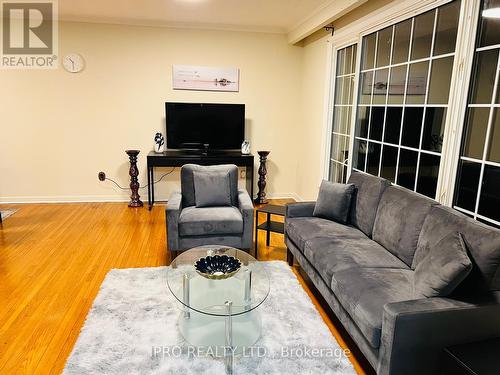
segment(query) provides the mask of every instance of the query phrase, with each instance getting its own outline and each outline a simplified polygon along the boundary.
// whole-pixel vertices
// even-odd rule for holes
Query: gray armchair
[[[238,168],[234,165],[203,166],[192,164],[186,164],[181,169],[181,192],[174,192],[169,199],[166,210],[167,234],[167,247],[169,251],[175,252],[203,245],[223,245],[248,250],[252,248],[254,210],[252,201],[246,189],[238,189]],[[222,206],[196,207],[195,179],[194,175],[198,172],[204,172],[208,175],[212,174],[228,173],[229,179],[230,205]],[[218,192],[214,190],[214,194]]]

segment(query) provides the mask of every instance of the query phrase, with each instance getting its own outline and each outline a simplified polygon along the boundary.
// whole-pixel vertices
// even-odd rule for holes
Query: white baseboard
[[[115,202],[128,202],[130,198],[126,195],[81,195],[79,196],[22,196],[0,197],[0,203],[11,204],[34,203],[82,203]],[[303,200],[297,193],[271,193],[266,195],[268,199],[286,199],[291,198],[298,202],[303,201]],[[168,197],[155,197],[155,201],[159,202],[168,200]],[[141,200],[147,204],[147,194],[146,197],[141,196]]]
[[[83,195],[81,196],[22,196],[4,197],[0,197],[0,203],[12,204],[33,203],[82,203],[105,202],[125,202],[130,199],[126,196],[115,195],[105,196],[87,196]]]

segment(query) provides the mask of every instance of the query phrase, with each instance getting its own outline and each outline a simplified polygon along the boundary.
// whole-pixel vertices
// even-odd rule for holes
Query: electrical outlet
[[[106,177],[106,174],[105,173],[101,171],[101,172],[98,173],[98,177],[99,181],[105,181]]]
[[[246,171],[243,169],[241,169],[240,172],[240,178],[242,179],[246,178]]]

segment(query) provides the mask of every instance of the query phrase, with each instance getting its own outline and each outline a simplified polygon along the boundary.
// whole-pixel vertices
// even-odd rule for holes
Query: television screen
[[[177,103],[167,102],[165,105],[166,112],[167,144],[167,148],[172,149],[203,149],[205,144],[209,144],[208,148],[214,150],[221,150],[240,149],[242,143],[244,139],[245,119],[245,104],[219,104],[197,103]]]

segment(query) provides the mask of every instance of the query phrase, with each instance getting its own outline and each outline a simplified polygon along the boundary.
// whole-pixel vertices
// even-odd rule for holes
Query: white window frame
[[[480,6],[480,2],[474,1],[462,0],[460,12],[455,53],[446,120],[444,125],[443,146],[441,152],[441,161],[437,185],[436,198],[439,202],[448,206],[452,205],[462,137],[474,53],[475,39]],[[336,58],[335,51],[357,42],[357,51],[353,105],[348,166],[348,178],[352,170],[353,151],[356,120],[356,109],[358,105],[358,91],[363,37],[372,33],[448,3],[453,0],[399,0],[385,6],[361,18],[352,24],[341,29],[326,41],[330,44],[327,55],[327,72],[326,76],[328,81],[325,99],[325,122],[324,127],[325,143],[322,170],[322,177],[328,180],[333,111],[335,84]]]
[[[353,109],[355,104],[358,90],[358,72],[359,66],[358,62],[359,54],[359,46],[357,37],[351,37],[344,40],[337,40],[333,38],[328,39],[329,46],[327,54],[328,57],[327,68],[329,79],[328,90],[325,104],[327,112],[325,116],[324,130],[323,133],[327,135],[324,144],[324,153],[325,157],[321,172],[323,179],[328,180],[329,176],[331,153],[331,138],[332,138],[335,95],[337,60],[337,52],[342,49],[357,44],[355,60],[356,65],[354,74]],[[347,172],[347,178],[349,178],[351,167],[352,154],[351,153],[353,145],[352,141],[354,126],[352,113],[356,111],[351,111],[351,123],[349,141],[349,154]]]

